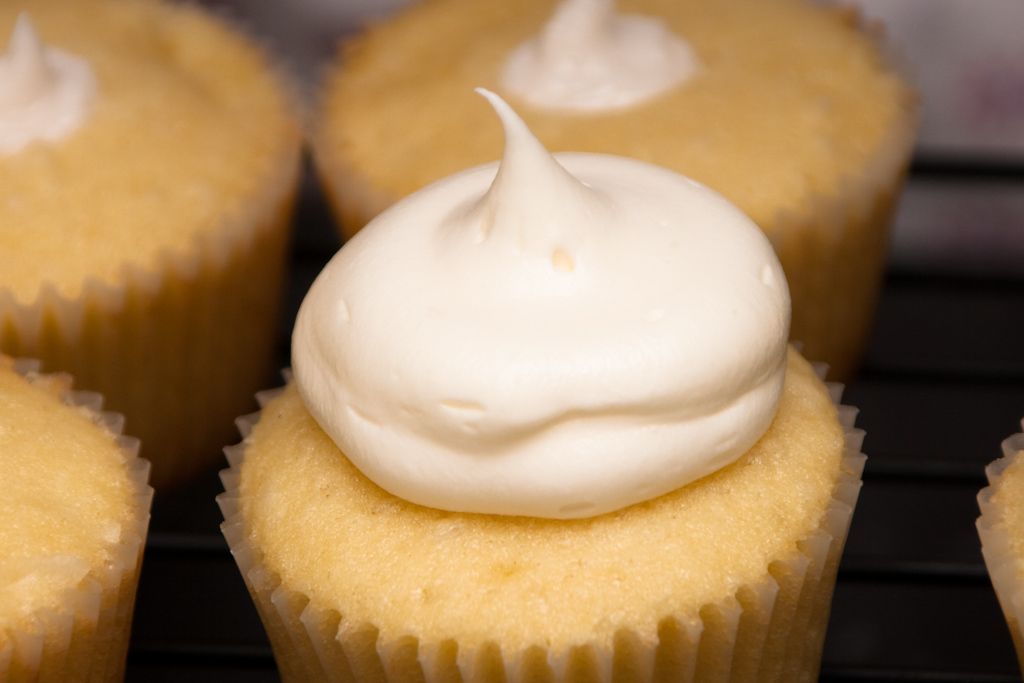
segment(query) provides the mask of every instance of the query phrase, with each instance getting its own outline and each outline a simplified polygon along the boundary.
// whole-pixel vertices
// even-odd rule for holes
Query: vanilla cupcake
[[[291,207],[298,171],[299,137],[282,84],[260,51],[239,34],[193,6],[164,4],[151,0],[91,0],[76,3],[73,11],[61,0],[35,0],[29,4],[0,0],[0,32],[12,34],[0,66],[0,348],[6,353],[38,357],[46,370],[66,370],[105,395],[111,408],[124,412],[153,462],[156,485],[177,481],[212,463],[232,427],[232,416],[250,406],[251,392],[266,381],[271,366]]]
[[[587,154],[550,155],[504,103],[490,95],[504,122],[507,144],[503,161],[457,174],[410,196],[379,216],[329,263],[302,303],[293,338],[294,383],[264,401],[262,413],[243,423],[244,443],[228,451],[223,529],[263,620],[284,680],[489,681],[815,680],[837,565],[860,483],[862,436],[808,363],[786,346],[790,302],[781,266],[764,236],[743,214],[709,189],[662,168],[625,158]]]
[[[102,401],[98,394],[71,391],[68,376],[38,376],[34,365],[0,356],[0,478],[4,489],[0,501],[0,619],[0,681],[115,681],[122,680],[137,581],[148,523],[152,491],[147,485],[148,463],[137,457],[138,440],[121,436],[122,417],[99,411]]]
[[[317,164],[345,234],[350,235],[393,201],[445,175],[498,157],[501,131],[473,104],[469,89],[481,84],[506,96],[548,148],[619,154],[673,169],[714,188],[748,214],[767,233],[784,266],[793,298],[793,338],[803,341],[809,356],[828,361],[840,377],[852,372],[870,325],[881,278],[890,216],[912,145],[915,107],[911,92],[890,67],[875,40],[848,11],[791,0],[732,0],[725,2],[622,0],[617,11],[610,0],[530,0],[514,3],[482,3],[471,0],[430,0],[413,6],[347,44],[326,78],[314,142]]]
[[[1003,458],[995,461],[985,469],[990,485],[979,493],[978,499],[981,515],[977,521],[984,559],[993,585],[1009,627],[1023,672],[1024,670],[1024,570],[1024,434],[1018,433],[1006,439],[1002,444]]]

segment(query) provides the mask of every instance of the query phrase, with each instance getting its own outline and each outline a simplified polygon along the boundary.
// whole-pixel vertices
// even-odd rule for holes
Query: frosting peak
[[[681,84],[698,69],[697,59],[687,43],[670,32],[661,21],[651,17],[616,14],[613,0],[564,0],[537,37],[522,44],[507,59],[503,74],[502,86],[532,105],[556,110],[589,111],[613,110],[634,105]]]
[[[40,39],[27,13],[22,12],[17,19],[5,54],[0,55],[0,154],[13,154],[34,140],[54,141],[66,135],[76,128],[86,116],[94,98],[96,89],[95,79],[87,63],[83,60],[60,50],[46,47]]]
[[[658,496],[723,467],[747,450],[764,432],[774,415],[784,375],[790,302],[782,270],[766,238],[742,213],[709,189],[664,169],[624,158],[587,154],[549,155],[502,100],[486,92],[506,128],[504,160],[448,177],[400,201],[356,235],[323,270],[301,306],[293,337],[294,378],[311,414],[347,456],[369,478],[388,491],[418,504],[455,511],[561,518],[593,516]]]
[[[551,252],[554,261],[566,266],[571,258],[568,252],[578,244],[594,224],[593,215],[605,208],[605,200],[601,193],[585,185],[565,170],[534,136],[506,102],[492,92],[479,87],[476,91],[488,100],[502,122],[506,139],[505,151],[491,186],[475,206],[470,222],[475,224],[481,240],[502,240],[515,244],[524,251]]]
[[[27,14],[22,12],[16,21],[8,46],[8,51],[0,63],[5,69],[5,77],[2,82],[7,83],[0,95],[0,105],[24,105],[39,96],[53,76],[51,69],[47,66],[43,46]]]

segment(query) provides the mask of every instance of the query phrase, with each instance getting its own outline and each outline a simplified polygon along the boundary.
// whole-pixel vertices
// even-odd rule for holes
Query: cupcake
[[[381,214],[330,261],[302,304],[293,336],[294,380],[282,391],[262,396],[263,412],[243,422],[244,442],[228,451],[222,527],[269,634],[284,679],[409,681],[815,680],[835,574],[860,482],[860,434],[811,366],[786,345],[790,301],[781,267],[764,235],[725,199],[691,180],[639,161],[595,154],[549,154],[503,101],[488,94],[503,120],[507,142],[503,161],[465,171],[421,190]]]
[[[1024,671],[1024,576],[1024,434],[1018,433],[1006,439],[1002,444],[1003,458],[995,461],[985,469],[990,485],[979,493],[978,499],[981,515],[977,521],[984,559],[993,585],[1010,630],[1022,669]]]
[[[148,523],[152,490],[146,485],[149,464],[137,457],[138,440],[121,436],[122,416],[99,412],[102,401],[100,395],[71,391],[67,375],[43,376],[36,373],[37,365],[0,356],[0,468],[4,492],[0,499],[0,625],[0,681],[122,681],[137,580]]]
[[[529,0],[517,3],[482,3],[471,0],[435,0],[419,3],[348,43],[325,80],[314,143],[317,164],[345,235],[350,235],[396,199],[452,172],[499,157],[501,132],[471,101],[470,88],[481,83],[508,98],[548,148],[624,155],[666,167],[709,185],[747,213],[767,233],[785,268],[793,300],[793,338],[804,342],[808,355],[827,361],[839,377],[854,369],[871,321],[882,273],[889,220],[912,147],[915,107],[911,91],[892,70],[876,41],[848,11],[791,0],[732,0],[725,2],[622,0],[618,11],[610,0]],[[444,147],[458,139],[458,150]]]
[[[151,0],[86,0],[70,11],[62,0],[34,0],[30,5],[0,0],[0,32],[12,34],[0,63],[0,329],[0,351],[39,358],[45,369],[67,371],[105,395],[111,408],[125,413],[135,433],[146,443],[157,486],[180,480],[213,463],[219,448],[230,435],[233,416],[248,409],[254,389],[264,386],[271,368],[288,234],[288,220],[297,177],[300,138],[281,82],[259,50],[227,26],[189,5],[167,5]]]

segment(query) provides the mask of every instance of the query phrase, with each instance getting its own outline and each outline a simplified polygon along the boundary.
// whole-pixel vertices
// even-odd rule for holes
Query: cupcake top
[[[625,158],[585,154],[550,155],[502,100],[488,94],[504,123],[507,141],[503,160],[443,180],[394,205],[341,250],[315,282],[300,309],[293,338],[293,362],[297,384],[312,415],[363,473],[389,492],[413,502],[444,510],[561,518],[594,516],[659,496],[723,467],[751,448],[773,419],[785,373],[790,300],[781,267],[764,235],[750,220],[712,191],[672,172]]]
[[[134,456],[134,447],[101,422],[99,413],[64,400],[70,387],[66,377],[21,376],[7,357],[0,356],[0,478],[4,484],[0,501],[0,597],[0,643],[4,627],[17,628],[35,612],[70,609],[74,601],[67,595],[91,580],[98,580],[123,560],[126,545],[141,541],[140,526],[144,528],[148,508],[140,510],[140,499],[147,496],[144,464]]]
[[[0,35],[10,35],[0,71],[19,74],[14,89],[9,80],[0,91],[0,182],[5,200],[0,205],[0,286],[11,290],[15,301],[29,305],[46,287],[69,299],[78,295],[89,281],[118,286],[129,271],[155,271],[168,256],[202,246],[212,250],[234,222],[243,223],[254,197],[294,163],[298,140],[285,93],[261,52],[244,38],[196,8],[144,0],[83,0],[71,12],[63,0],[34,0],[28,6],[0,0]],[[50,128],[27,130],[28,120],[42,126],[44,117]]]
[[[800,0],[734,0],[708,3],[695,0],[621,0],[612,19],[573,22],[576,32],[557,29],[564,11],[607,12],[607,1],[568,0],[560,5],[552,0],[494,3],[471,0],[436,0],[415,4],[346,46],[344,58],[326,82],[317,151],[329,174],[356,172],[370,187],[395,200],[439,178],[497,157],[501,147],[500,127],[481,117],[469,91],[480,84],[507,98],[544,144],[553,150],[581,150],[629,156],[676,170],[722,193],[759,224],[766,224],[783,211],[799,215],[814,197],[835,195],[850,168],[861,169],[883,152],[894,130],[908,128],[911,93],[849,12]],[[621,79],[613,70],[593,74],[604,61],[622,66],[623,60],[613,58],[622,22],[631,17],[658,23],[649,41],[651,63],[672,62],[684,43],[693,58],[692,71],[627,106],[584,111],[534,98],[554,70],[567,69],[577,80],[610,78],[615,92],[622,92]],[[510,75],[524,51],[534,55],[553,42],[557,54],[524,87]],[[461,144],[438,153],[437,140],[459,140]]]

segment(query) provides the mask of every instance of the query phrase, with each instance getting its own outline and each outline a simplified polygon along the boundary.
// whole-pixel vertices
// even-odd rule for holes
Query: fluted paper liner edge
[[[1024,457],[1024,433],[1017,433],[1004,440],[1001,445],[1003,457],[986,466],[986,475],[990,485],[978,493],[978,502],[981,513],[977,523],[983,557],[994,589],[1011,633],[1021,669],[1024,672],[1024,582],[1020,578],[1024,565],[1021,558],[1015,556],[1003,525],[1005,520],[1003,511],[992,503],[992,498],[999,485],[1003,473],[1011,464]],[[1024,418],[1020,424],[1024,431]]]
[[[14,370],[31,382],[44,381],[58,383],[60,396],[65,403],[86,409],[96,423],[114,435],[125,456],[136,516],[124,525],[111,562],[99,573],[88,573],[78,585],[67,588],[58,609],[37,611],[30,616],[32,625],[28,630],[0,625],[0,680],[67,681],[118,681],[123,679],[130,628],[138,579],[148,527],[153,490],[148,484],[150,463],[138,456],[140,441],[122,434],[124,419],[120,414],[102,411],[103,396],[92,392],[71,391],[71,377],[63,373],[41,375],[38,361],[19,359],[13,362]]]
[[[647,642],[628,630],[619,630],[610,649],[588,644],[559,653],[535,646],[506,658],[496,643],[487,643],[471,652],[461,652],[456,642],[420,643],[411,635],[385,642],[372,624],[347,623],[338,612],[315,607],[307,595],[288,589],[263,563],[261,552],[247,541],[237,493],[247,437],[259,418],[259,412],[238,419],[243,442],[224,450],[230,466],[220,474],[226,490],[217,499],[225,519],[221,527],[270,638],[282,678],[286,681],[369,681],[443,683],[516,683],[539,680],[551,683],[624,680],[637,681],[816,681],[837,568],[859,492],[866,457],[861,451],[864,432],[854,427],[856,408],[839,405],[843,385],[829,383],[829,391],[844,430],[845,446],[839,477],[818,529],[798,543],[791,557],[772,563],[763,581],[741,586],[723,601],[702,607],[696,620],[668,615],[659,623],[657,643]],[[274,390],[257,395],[261,407],[280,392]],[[825,365],[815,364],[819,377],[824,377]]]

